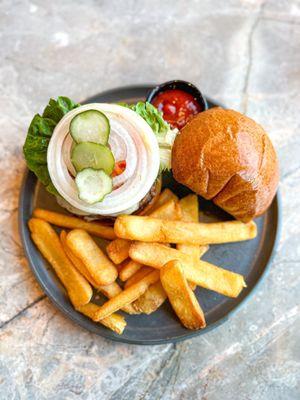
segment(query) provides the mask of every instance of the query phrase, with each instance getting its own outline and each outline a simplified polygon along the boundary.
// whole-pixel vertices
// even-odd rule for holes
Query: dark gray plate
[[[280,222],[280,214],[279,199],[277,195],[268,211],[261,217],[256,220],[258,228],[258,237],[251,241],[230,244],[211,246],[208,252],[203,259],[227,269],[243,274],[247,283],[247,287],[238,298],[234,299],[227,298],[214,292],[199,288],[195,291],[206,316],[207,327],[199,331],[191,331],[183,328],[167,302],[157,311],[151,315],[126,316],[127,326],[122,337],[85,317],[74,310],[67,297],[64,289],[48,264],[40,254],[31,240],[27,226],[27,222],[36,206],[64,212],[56,203],[55,199],[50,195],[38,184],[34,174],[29,172],[25,175],[20,195],[19,218],[20,233],[23,241],[25,252],[32,270],[43,290],[54,304],[66,315],[75,322],[90,331],[109,339],[127,343],[144,344],[160,344],[182,340],[207,332],[226,320],[229,316],[254,290],[270,263],[271,257],[277,242]],[[110,90],[86,100],[85,103],[96,102],[113,102],[124,101],[133,102],[144,98],[152,86],[145,85],[128,87]],[[199,198],[200,209],[202,210],[202,219],[209,221],[231,218],[211,203]],[[169,187],[181,197],[190,191],[173,180],[171,174],[166,174],[164,178],[164,185]],[[209,108],[220,104],[208,99]]]

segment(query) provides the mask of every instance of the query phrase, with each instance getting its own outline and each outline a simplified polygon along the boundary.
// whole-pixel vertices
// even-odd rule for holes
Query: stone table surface
[[[1,0],[0,5],[0,119],[1,123],[0,150],[0,322],[0,399],[120,399],[124,400],[153,399],[257,399],[300,399],[299,297],[300,253],[300,5],[299,0],[253,0],[121,1],[113,0],[91,1],[22,1]],[[78,101],[103,90],[117,86],[148,82],[163,82],[174,77],[192,81],[207,94],[231,107],[246,113],[261,123],[269,133],[278,151],[281,167],[281,191],[283,203],[283,225],[280,243],[268,275],[255,294],[232,318],[217,329],[197,338],[180,343],[149,347],[114,343],[91,334],[76,326],[59,312],[41,291],[25,259],[17,227],[19,189],[25,167],[22,155],[22,147],[27,127],[34,113],[38,112],[51,96],[66,95]]]

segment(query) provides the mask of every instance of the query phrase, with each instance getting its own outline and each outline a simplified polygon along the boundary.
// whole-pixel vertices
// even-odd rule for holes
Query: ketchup
[[[172,128],[176,128],[180,129],[196,114],[203,110],[195,98],[190,94],[182,90],[176,89],[170,89],[172,90],[167,90],[160,93],[155,97],[152,103],[157,109],[163,113],[163,118],[170,124]]]

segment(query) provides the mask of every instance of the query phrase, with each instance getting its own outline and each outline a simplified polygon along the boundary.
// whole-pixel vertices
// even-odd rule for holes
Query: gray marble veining
[[[0,399],[91,399],[115,400],[194,399],[213,400],[218,399],[295,400],[300,398],[300,324],[299,320],[300,280],[300,116],[300,0],[212,0],[163,1],[155,0],[50,1],[18,1],[2,0],[0,7],[0,245]],[[203,336],[178,344],[152,347],[130,346],[107,341],[82,330],[59,313],[40,290],[25,260],[17,229],[18,195],[25,166],[22,157],[22,146],[28,124],[33,114],[41,109],[51,96],[66,95],[79,101],[97,92],[116,86],[147,82],[160,82],[173,78],[180,78],[192,81],[204,92],[231,107],[244,112],[261,123],[269,133],[278,151],[281,167],[281,191],[283,203],[283,226],[280,244],[269,274],[254,296],[227,322],[217,329]]]

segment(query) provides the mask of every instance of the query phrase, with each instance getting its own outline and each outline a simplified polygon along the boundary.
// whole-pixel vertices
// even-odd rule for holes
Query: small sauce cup
[[[174,128],[182,128],[192,117],[200,112],[207,110],[207,104],[205,99],[201,92],[191,83],[180,80],[173,80],[161,84],[153,88],[148,94],[146,100],[157,107],[163,114],[165,120]]]

